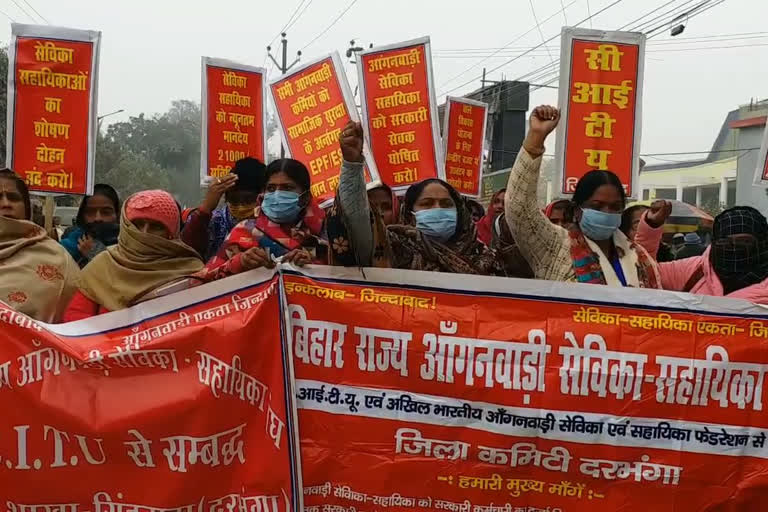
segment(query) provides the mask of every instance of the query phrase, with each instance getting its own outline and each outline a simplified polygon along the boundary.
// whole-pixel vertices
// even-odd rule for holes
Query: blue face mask
[[[413,212],[416,220],[416,226],[418,230],[428,237],[433,238],[441,242],[445,242],[455,234],[457,223],[457,210],[454,208],[432,208],[424,210]]]
[[[621,224],[622,215],[618,213],[608,213],[592,209],[583,209],[581,219],[579,223],[582,232],[587,238],[597,241],[602,241],[610,239]]]
[[[300,194],[290,191],[275,190],[277,191],[266,193],[262,202],[262,210],[267,217],[274,222],[282,224],[297,221],[301,209],[299,202]]]

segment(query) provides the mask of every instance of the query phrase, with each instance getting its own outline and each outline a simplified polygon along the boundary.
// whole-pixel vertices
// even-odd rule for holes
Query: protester
[[[172,196],[165,191],[153,190],[136,193],[125,202],[120,220],[120,230],[118,243],[97,255],[82,271],[79,290],[70,303],[64,316],[64,321],[72,321],[132,306],[153,290],[174,280],[195,274],[203,269],[203,264],[197,252],[179,239],[179,210]]]
[[[505,219],[505,214],[497,216],[493,226],[493,234],[490,246],[504,261],[505,268],[510,269],[509,274],[515,277],[522,278],[535,278],[534,274],[530,266],[520,251]]]
[[[117,243],[119,228],[118,222],[120,209],[118,194],[112,186],[104,184],[95,184],[93,195],[85,197],[80,204],[74,224],[73,229],[68,231],[60,242],[78,264],[82,268],[96,256],[108,247]]]
[[[590,171],[579,180],[573,194],[574,212],[574,223],[566,229],[552,223],[537,205],[537,187],[545,139],[557,126],[561,115],[555,107],[539,106],[530,115],[530,128],[509,178],[505,206],[506,220],[521,252],[531,266],[537,278],[550,280],[637,287],[660,288],[660,280],[657,263],[646,251],[629,240],[619,229],[626,200],[624,189],[616,175],[608,171]],[[645,216],[656,227],[664,223],[672,206],[666,203]]]
[[[0,170],[0,277],[0,299],[18,311],[36,320],[51,323],[61,319],[65,307],[76,290],[79,269],[63,247],[48,236],[43,229],[30,221],[32,212],[29,192],[25,182],[9,169]]]
[[[385,225],[395,224],[399,216],[399,199],[389,186],[379,181],[369,183],[366,187],[369,204],[373,207],[377,208]]]
[[[661,282],[664,289],[704,295],[723,296],[743,299],[762,304],[768,304],[768,221],[758,210],[747,206],[738,206],[724,211],[715,218],[713,226],[713,242],[702,255],[660,264]],[[638,231],[637,241],[651,252],[659,240],[659,233],[646,222],[641,222]]]
[[[299,264],[311,263],[327,264],[327,245],[323,238],[325,214],[311,195],[311,184],[309,172],[302,162],[291,159],[279,159],[271,163],[266,169],[266,190],[256,217],[242,222],[233,229],[220,248],[218,253],[205,267],[210,270],[219,269],[223,272],[232,274],[263,266],[270,267],[274,266],[273,258],[283,257],[283,261]]]
[[[570,200],[564,199],[561,199],[550,202],[545,209],[545,214],[551,223],[565,228],[573,222],[573,206]]]
[[[676,254],[674,259],[679,260],[702,255],[706,249],[705,248],[699,235],[695,232],[694,232],[684,234],[684,245]]]
[[[495,221],[504,212],[504,198],[506,189],[502,188],[493,194],[487,213],[475,224],[477,230],[478,240],[489,246],[490,246],[493,239],[493,226]]]
[[[478,202],[472,199],[465,199],[466,204],[470,212],[471,219],[473,223],[477,223],[483,218],[486,213],[482,205]]]
[[[258,159],[247,157],[236,162],[230,174],[222,178],[215,178],[209,187],[204,200],[199,207],[188,215],[180,238],[188,245],[196,249],[206,261],[216,255],[225,239],[239,222],[254,217],[259,198],[264,189],[266,166]],[[223,195],[227,204],[217,207]]]
[[[677,254],[681,249],[684,245],[684,233],[677,233],[672,236],[671,249],[675,258]]]
[[[344,162],[342,167],[337,199],[329,218],[328,231],[331,244],[331,264],[371,266],[470,274],[508,275],[501,259],[484,244],[478,241],[475,227],[465,201],[453,187],[440,179],[429,179],[410,186],[404,197],[399,224],[385,226],[377,210],[371,211],[365,192],[364,177],[364,165],[362,153],[363,135],[362,126],[358,123],[350,123],[343,129],[340,141]]]
[[[622,220],[620,228],[630,241],[635,241],[637,230],[643,215],[651,209],[647,206],[643,205],[635,205],[625,209],[622,215]],[[657,263],[672,261],[676,258],[669,245],[662,242],[659,246],[656,256]]]

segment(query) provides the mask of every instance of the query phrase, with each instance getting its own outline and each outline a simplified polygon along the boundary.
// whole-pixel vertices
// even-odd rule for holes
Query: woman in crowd
[[[544,213],[551,223],[563,227],[569,226],[573,221],[573,206],[570,200],[564,199],[561,199],[550,202],[545,209]]]
[[[25,182],[9,169],[0,171],[0,276],[0,299],[19,311],[38,321],[55,322],[60,320],[66,305],[76,290],[79,268],[62,246],[47,236],[44,230],[30,221],[32,211],[29,192]]]
[[[63,245],[78,264],[82,268],[97,255],[108,247],[117,243],[119,228],[118,222],[120,209],[118,195],[114,188],[105,184],[95,184],[93,195],[85,197],[81,203],[72,229],[68,231],[61,241]]]
[[[487,212],[476,224],[478,239],[483,243],[490,246],[493,238],[493,226],[495,221],[504,212],[504,198],[506,190],[504,188],[495,192],[492,198]]]
[[[399,199],[389,186],[379,181],[369,183],[366,187],[368,199],[370,205],[377,209],[385,226],[391,225],[396,223],[399,216]]]
[[[505,203],[506,217],[510,230],[522,253],[539,279],[620,286],[660,288],[660,280],[657,263],[646,251],[629,240],[619,229],[626,200],[624,189],[616,175],[608,171],[590,171],[579,180],[572,199],[574,206],[574,222],[568,229],[551,223],[537,205],[537,187],[545,139],[557,126],[561,114],[555,107],[539,106],[530,115],[530,128],[509,178]],[[666,204],[646,217],[654,226],[662,226],[672,207]]]
[[[264,189],[266,166],[258,159],[247,157],[236,162],[230,174],[222,178],[217,178],[210,184],[205,198],[201,205],[187,216],[181,236],[182,241],[197,250],[201,256],[207,260],[215,256],[226,238],[239,222],[254,217],[259,198]],[[226,204],[217,208],[222,196],[225,197]]]
[[[490,275],[508,275],[502,260],[493,251],[477,240],[476,230],[465,202],[453,187],[440,179],[428,179],[413,185],[406,192],[401,210],[400,224],[385,226],[378,211],[371,211],[365,192],[362,149],[363,133],[360,123],[350,123],[343,129],[340,140],[344,161],[341,173],[337,200],[329,219],[328,229],[331,246],[331,263],[348,266],[372,266],[443,272]]]
[[[722,296],[744,299],[757,303],[768,304],[768,223],[763,215],[756,209],[746,206],[738,206],[724,211],[715,218],[713,226],[713,242],[702,255],[675,261],[660,263],[661,283],[664,289],[704,295]],[[637,241],[641,243],[652,253],[659,242],[659,233],[643,220],[638,228]]]
[[[630,241],[635,241],[638,228],[642,219],[646,212],[650,211],[650,207],[643,205],[635,205],[625,209],[622,214],[622,219],[620,229]],[[659,263],[668,261],[672,261],[676,258],[669,245],[661,242],[656,253],[656,259]],[[649,253],[652,257],[654,253]]]
[[[291,159],[281,159],[272,162],[266,169],[266,189],[255,218],[244,221],[237,225],[226,238],[218,253],[207,265],[208,270],[220,269],[224,273],[232,274],[263,266],[274,267],[274,258],[282,257],[284,261],[301,265],[307,263],[325,264],[327,260],[327,245],[323,238],[325,214],[312,196],[309,171],[301,162]]]
[[[477,223],[484,217],[486,213],[484,207],[477,201],[473,199],[466,198],[465,202],[470,213],[470,217],[473,223]]]
[[[182,242],[179,238],[180,217],[178,207],[172,196],[165,191],[153,190],[136,193],[124,203],[118,243],[99,254],[82,271],[79,289],[66,311],[63,321],[72,321],[132,306],[152,291],[165,284],[200,272],[204,265],[195,250]]]

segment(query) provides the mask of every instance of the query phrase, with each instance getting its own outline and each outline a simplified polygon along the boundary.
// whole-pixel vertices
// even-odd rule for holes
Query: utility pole
[[[287,41],[286,34],[284,31],[281,35],[282,56],[281,63],[276,60],[271,53],[271,46],[267,46],[268,57],[271,59],[283,75],[295,65],[300,60],[302,52],[298,50],[296,59],[289,65],[287,62]],[[285,149],[281,142],[281,158],[285,158]]]
[[[346,56],[349,60],[350,64],[356,65],[356,59],[359,53],[366,49],[361,46],[355,46],[355,41],[354,39],[350,41],[350,46],[346,52]],[[359,89],[359,84],[357,84],[354,91],[353,95],[356,99]],[[374,47],[373,43],[370,43],[368,48],[370,49]],[[357,106],[360,107],[360,105]]]

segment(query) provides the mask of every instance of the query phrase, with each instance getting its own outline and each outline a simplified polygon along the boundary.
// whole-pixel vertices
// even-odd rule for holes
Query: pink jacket
[[[689,291],[695,294],[725,297],[723,287],[709,260],[709,256],[711,248],[707,248],[703,255],[670,262],[659,263],[663,290],[683,291],[699,268],[704,275],[693,286]],[[653,256],[657,254],[662,232],[661,228],[655,229],[648,225],[643,217],[634,240]],[[727,295],[728,298],[742,299],[761,304],[768,304],[768,279],[762,282],[739,290]]]

